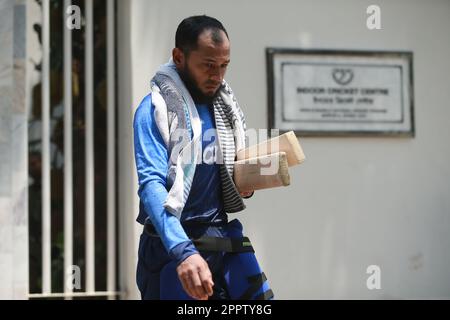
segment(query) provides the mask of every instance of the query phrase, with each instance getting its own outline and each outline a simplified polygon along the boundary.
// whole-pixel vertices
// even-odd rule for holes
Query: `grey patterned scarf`
[[[172,60],[161,67],[151,81],[152,101],[155,107],[155,117],[159,130],[168,150],[169,160],[167,179],[168,196],[164,204],[165,209],[179,218],[187,201],[195,172],[196,165],[201,157],[201,143],[202,131],[201,122],[194,101],[180,77]],[[225,212],[231,213],[245,209],[245,205],[233,181],[233,171],[236,152],[245,148],[245,134],[246,126],[244,116],[231,89],[224,80],[213,102],[214,115],[218,137],[221,163],[219,161]]]

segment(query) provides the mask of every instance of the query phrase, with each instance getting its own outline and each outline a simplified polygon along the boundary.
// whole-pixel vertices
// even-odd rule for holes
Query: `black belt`
[[[248,237],[237,238],[219,237],[204,236],[196,239],[191,239],[196,247],[198,251],[217,251],[231,253],[236,253],[255,252],[250,241]],[[147,235],[154,237],[160,237],[152,224],[144,224],[144,230]]]

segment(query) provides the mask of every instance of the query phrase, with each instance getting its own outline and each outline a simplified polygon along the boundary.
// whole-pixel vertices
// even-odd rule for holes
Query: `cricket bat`
[[[289,167],[301,164],[305,160],[305,156],[296,135],[293,131],[290,131],[281,135],[239,151],[237,154],[237,160],[242,160],[270,154],[275,153],[282,152],[286,153],[287,160]]]
[[[239,191],[243,192],[290,185],[290,179],[288,167],[299,165],[305,160],[305,156],[300,144],[294,132],[290,131],[281,135],[239,151],[237,154],[237,160],[234,167],[234,181]]]
[[[273,154],[264,155],[249,159],[239,160],[234,163],[234,181],[239,192],[248,192],[250,191],[290,185],[290,178],[288,170],[288,165],[287,154],[284,152],[271,153]]]

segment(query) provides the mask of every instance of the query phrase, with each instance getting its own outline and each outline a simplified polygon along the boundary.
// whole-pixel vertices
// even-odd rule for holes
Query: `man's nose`
[[[211,80],[215,82],[221,82],[223,78],[223,75],[220,69],[219,68],[215,68],[212,70],[211,71],[209,76],[210,80]]]
[[[210,81],[216,83],[221,83],[222,81],[222,79],[220,75],[215,75],[210,77]]]
[[[223,74],[219,72],[215,72],[211,74],[210,75],[209,79],[212,81],[219,83],[221,83],[223,79]]]

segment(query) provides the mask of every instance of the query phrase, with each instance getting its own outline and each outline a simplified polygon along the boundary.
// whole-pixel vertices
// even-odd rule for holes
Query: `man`
[[[264,275],[260,269],[248,238],[243,237],[241,223],[236,219],[229,222],[227,214],[245,209],[242,198],[252,197],[253,193],[239,194],[233,182],[233,163],[237,151],[245,147],[245,122],[243,114],[230,88],[223,79],[230,60],[230,42],[226,30],[218,20],[204,15],[190,17],[183,20],[178,27],[171,61],[161,67],[151,81],[151,93],[145,97],[136,111],[134,121],[135,156],[139,182],[140,211],[137,221],[145,226],[140,239],[137,272],[137,283],[143,299],[266,299],[274,297]]]

